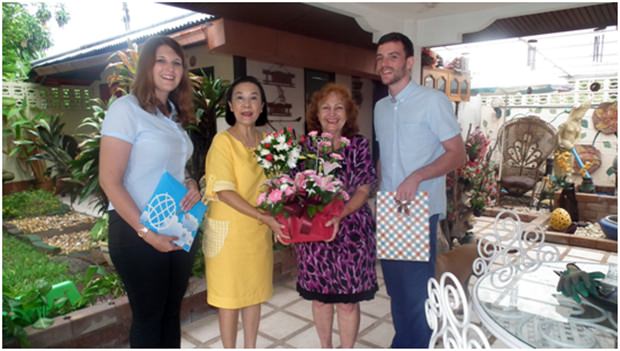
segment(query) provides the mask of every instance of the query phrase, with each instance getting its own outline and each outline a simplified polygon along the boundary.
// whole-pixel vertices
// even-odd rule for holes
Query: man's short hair
[[[379,40],[377,46],[381,45],[388,42],[399,42],[403,45],[406,56],[406,58],[414,56],[414,47],[412,41],[408,37],[401,33],[397,32],[392,32],[383,35]]]

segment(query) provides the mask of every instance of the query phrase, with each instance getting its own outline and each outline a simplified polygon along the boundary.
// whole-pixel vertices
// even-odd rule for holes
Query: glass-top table
[[[609,348],[617,349],[618,344],[617,329],[617,304],[612,310],[608,306],[600,307],[588,301],[579,304],[555,290],[559,278],[554,271],[564,271],[567,262],[556,262],[554,263],[545,263],[533,272],[521,272],[504,284],[497,284],[497,273],[491,272],[479,278],[474,286],[472,296],[473,307],[488,330],[510,347],[519,348]],[[615,273],[616,264],[609,265],[577,262],[578,267],[587,272],[600,271],[607,274],[611,266]],[[610,280],[606,278],[606,282],[617,285],[617,274],[613,273],[615,277]]]

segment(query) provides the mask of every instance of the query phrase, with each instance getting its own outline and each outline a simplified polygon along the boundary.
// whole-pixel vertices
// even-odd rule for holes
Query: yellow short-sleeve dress
[[[234,309],[255,305],[269,300],[273,293],[272,280],[273,264],[272,235],[269,228],[256,219],[241,213],[217,199],[217,191],[233,190],[252,205],[256,207],[256,202],[261,186],[266,179],[263,171],[258,165],[253,153],[254,149],[248,148],[226,131],[222,131],[214,137],[206,159],[206,179],[205,200],[210,204],[205,219],[205,237],[203,244],[206,266],[207,301],[210,305],[223,308]]]

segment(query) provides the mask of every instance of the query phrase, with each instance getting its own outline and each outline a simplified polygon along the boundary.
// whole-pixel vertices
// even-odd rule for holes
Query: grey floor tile
[[[367,313],[376,317],[380,318],[385,316],[390,313],[390,300],[377,296],[373,300],[369,301],[362,301],[360,306],[363,313]]]
[[[355,342],[354,348],[359,349],[369,349],[374,348],[374,347],[367,344],[362,341],[360,342],[359,340]]]
[[[289,312],[293,313],[297,315],[305,318],[309,320],[313,320],[312,309],[312,302],[304,299],[300,299],[300,300],[291,305],[290,305],[286,307],[286,311]]]
[[[390,323],[382,322],[371,330],[367,332],[362,336],[358,339],[365,341],[382,348],[387,348],[390,346],[394,333],[393,327]]]
[[[389,298],[386,287],[383,281],[382,280],[380,284],[379,282],[379,289],[376,294],[378,296],[384,297],[385,298]]]
[[[597,259],[583,257],[577,256],[568,255],[563,258],[563,261],[570,262],[593,262],[598,263],[601,261]]]
[[[181,348],[194,348],[197,346],[195,345],[184,337],[182,337],[181,340]]]
[[[279,340],[283,339],[305,327],[309,326],[311,323],[283,312],[277,312],[261,320],[261,323],[259,327],[260,332],[273,338]]]
[[[301,298],[296,290],[280,285],[276,285],[274,288],[274,292],[273,296],[269,301],[270,304],[280,307],[285,305],[297,299],[301,299]]]
[[[296,348],[311,348],[313,349],[321,347],[319,338],[315,328],[313,326],[307,329],[291,338],[286,341],[286,343]],[[336,333],[332,333],[332,342],[334,346],[339,346],[339,338]]]
[[[384,276],[383,273],[380,263],[377,263],[376,268],[376,270],[377,278],[382,281]]]
[[[366,330],[366,328],[367,328],[377,321],[377,318],[371,317],[367,315],[363,314],[361,314],[360,319],[360,324],[359,331],[362,332]]]
[[[261,318],[270,313],[275,310],[274,309],[274,308],[266,304],[262,304],[261,307]]]
[[[595,260],[599,262],[601,262],[604,256],[604,253],[600,251],[596,250],[591,250],[583,248],[579,248],[573,247],[567,255],[581,257],[586,258],[590,260]]]
[[[220,335],[217,314],[210,314],[205,318],[191,323],[183,327],[183,333],[187,334],[201,343],[204,343]]]
[[[264,337],[259,334],[257,337],[256,348],[266,348],[275,343],[271,340]],[[243,348],[243,331],[240,329],[237,334],[237,340],[236,342],[237,348]],[[213,343],[208,346],[210,348],[216,348],[220,349],[224,347],[220,338],[218,338],[217,342]]]

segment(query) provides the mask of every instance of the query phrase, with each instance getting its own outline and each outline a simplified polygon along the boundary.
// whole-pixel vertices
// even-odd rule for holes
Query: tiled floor
[[[319,348],[319,342],[312,321],[310,302],[303,300],[295,290],[295,280],[291,279],[276,284],[273,298],[262,306],[262,316],[257,344],[258,348]],[[377,267],[380,289],[374,300],[361,303],[362,316],[359,336],[355,348],[388,348],[394,334],[390,313],[389,298],[386,292],[380,267]],[[183,348],[221,348],[217,318],[215,312],[206,318],[183,326]],[[555,245],[559,250],[561,259],[568,261],[587,261],[617,263],[617,254],[608,252],[560,245]],[[473,232],[480,233],[486,233],[492,229],[493,218],[482,217],[477,222]],[[505,348],[506,346],[492,336],[488,335],[493,348]],[[334,344],[339,345],[336,322],[333,336]],[[243,345],[241,330],[237,339],[237,345]]]
[[[295,280],[291,280],[276,283],[274,295],[271,300],[262,306],[261,315],[262,316],[257,343],[257,348],[319,348],[319,342],[312,321],[310,302],[303,300],[295,290]],[[388,348],[394,334],[390,313],[389,298],[386,292],[380,267],[377,267],[380,288],[374,300],[361,303],[361,317],[360,330],[356,348]],[[182,326],[182,348],[222,348],[216,313],[214,309],[206,318]],[[554,245],[559,249],[560,259],[564,261],[588,261],[606,263],[617,263],[617,254],[608,252],[563,245]],[[478,235],[492,232],[494,219],[489,217],[479,217],[476,222],[473,231]],[[77,211],[96,215],[95,211],[86,203],[73,205]],[[493,336],[486,333],[493,348],[507,348],[504,344]],[[336,322],[334,328],[333,340],[335,345],[339,345]],[[237,339],[237,345],[243,344],[241,327]],[[474,313],[473,322],[479,324],[477,317]],[[68,203],[68,198],[62,200]]]
[[[263,305],[257,345],[258,348],[319,348],[320,346],[312,321],[311,304],[299,296],[295,289],[295,278],[277,283],[274,288],[274,295],[271,300]],[[356,346],[358,348],[387,348],[393,335],[389,302],[382,279],[380,279],[380,289],[374,300],[361,303],[361,316],[359,337]],[[183,326],[182,348],[222,348],[216,314],[212,313],[207,318]],[[333,339],[335,344],[338,344],[338,329],[335,321]],[[241,329],[238,334],[237,344],[242,345],[243,339]],[[379,265],[378,274],[382,278]]]

